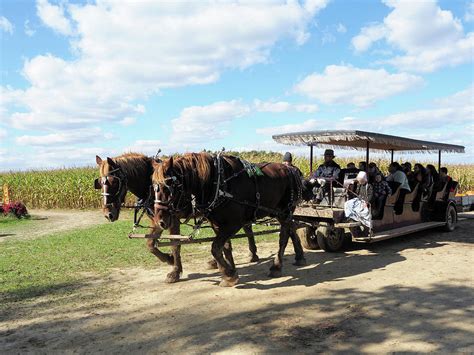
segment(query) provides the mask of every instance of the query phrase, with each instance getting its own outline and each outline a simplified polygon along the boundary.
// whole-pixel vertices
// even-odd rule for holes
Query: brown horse
[[[103,212],[105,217],[112,222],[116,221],[119,217],[121,206],[124,202],[128,190],[139,199],[145,201],[149,196],[152,183],[151,178],[153,171],[152,163],[153,159],[142,154],[134,153],[127,153],[120,156],[103,160],[98,156],[95,158],[100,170],[100,178],[95,181],[95,188],[102,190],[103,202]],[[180,253],[180,246],[171,247],[171,254],[166,254],[157,249],[155,245],[155,240],[150,239],[146,241],[148,249],[161,261],[173,266],[173,270],[167,275],[166,282],[170,283],[178,281],[182,272],[182,267]],[[257,249],[251,226],[247,225],[244,230],[248,237],[250,254],[250,262],[258,261]],[[176,234],[180,234],[180,218],[189,218],[192,211],[191,204],[179,215],[174,216],[171,233]],[[209,261],[209,266],[214,268],[215,261]],[[148,215],[151,219],[153,227],[153,220],[150,213]]]
[[[209,221],[216,235],[212,245],[212,254],[223,276],[220,286],[234,286],[238,281],[238,277],[230,248],[225,247],[231,237],[246,224],[258,218],[269,216],[276,217],[281,225],[280,232],[279,251],[270,269],[270,277],[277,277],[281,275],[283,256],[289,237],[292,239],[295,251],[296,265],[304,265],[305,261],[302,247],[295,233],[295,226],[291,219],[296,203],[301,194],[299,178],[290,167],[277,163],[270,163],[259,165],[264,176],[249,177],[241,161],[233,156],[214,157],[207,153],[191,153],[175,159],[171,158],[161,163],[154,163],[153,185],[155,192],[154,217],[155,225],[160,228],[157,233],[173,227],[174,216],[183,208],[187,202],[193,200],[196,207]]]

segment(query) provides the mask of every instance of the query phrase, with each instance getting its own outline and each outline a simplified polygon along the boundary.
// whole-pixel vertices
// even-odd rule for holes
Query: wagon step
[[[424,222],[426,223],[421,223],[389,230],[376,233],[372,238],[354,238],[355,241],[374,242],[388,239],[409,234],[420,231],[432,228],[443,226],[447,223],[445,222]]]

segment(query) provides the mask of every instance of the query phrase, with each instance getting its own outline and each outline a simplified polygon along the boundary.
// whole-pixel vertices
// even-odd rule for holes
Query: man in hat
[[[292,162],[292,155],[290,152],[286,152],[283,157],[283,164],[291,168],[295,171],[296,171],[298,175],[299,175],[302,179],[303,175],[299,168],[293,165]]]
[[[319,188],[316,193],[316,202],[318,203],[322,201],[324,195],[328,193],[330,188],[330,184],[321,182],[325,182],[338,179],[341,169],[339,165],[333,160],[335,157],[333,149],[326,149],[324,153],[324,163],[320,165],[317,169],[311,176],[310,182],[314,182],[317,188],[319,184]]]

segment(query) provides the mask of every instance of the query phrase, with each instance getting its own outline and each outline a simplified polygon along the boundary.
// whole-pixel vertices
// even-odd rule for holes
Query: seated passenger
[[[356,191],[357,197],[346,201],[344,205],[344,213],[346,217],[359,222],[365,227],[363,231],[358,227],[351,227],[350,229],[353,235],[356,237],[366,236],[372,228],[372,221],[370,205],[373,195],[372,186],[368,182],[368,177],[366,172],[360,171],[356,179],[358,184]]]
[[[445,184],[449,182],[453,180],[452,179],[448,174],[448,169],[445,167],[441,167],[439,173],[439,181]]]
[[[334,180],[338,179],[341,168],[333,159],[335,158],[334,151],[331,149],[326,149],[324,153],[324,163],[320,165],[317,169],[311,176],[310,182],[314,184],[318,188],[315,194],[316,199],[316,203],[320,203],[323,199],[325,195],[329,192],[330,188],[330,184],[324,183],[328,180]]]
[[[342,183],[344,183],[344,180],[345,178],[350,179],[354,179],[357,175],[359,171],[360,170],[356,168],[355,163],[351,162],[347,164],[346,169],[342,169],[342,173],[345,175],[341,177]]]
[[[416,185],[414,172],[412,170],[412,166],[410,162],[406,162],[401,165],[401,166],[407,177],[410,187]]]
[[[369,183],[373,184],[375,180],[376,175],[381,174],[381,173],[376,163],[372,162],[370,164],[369,162],[368,169]]]
[[[430,177],[431,182],[435,188],[436,189],[443,189],[441,188],[445,186],[440,186],[439,174],[438,173],[436,169],[432,164],[428,164],[426,167],[428,173]]]
[[[392,194],[392,190],[386,181],[384,181],[381,174],[377,174],[375,177],[375,180],[373,184],[374,198],[373,218],[383,218],[383,210],[387,197]]]
[[[406,174],[403,171],[399,163],[398,162],[394,162],[389,165],[389,170],[390,174],[387,176],[386,181],[388,182],[392,181],[396,182],[400,184],[400,192],[399,197],[394,206],[394,210],[396,214],[401,214],[403,210],[403,204],[405,199],[405,195],[411,191]]]
[[[360,171],[362,172],[359,172],[356,178],[357,185],[354,192],[358,197],[359,198],[366,202],[366,204],[370,206],[372,202],[374,194],[373,193],[373,189],[372,185],[368,183],[368,177],[366,172]]]
[[[364,161],[362,161],[358,163],[358,167],[360,171],[367,171],[367,163]]]

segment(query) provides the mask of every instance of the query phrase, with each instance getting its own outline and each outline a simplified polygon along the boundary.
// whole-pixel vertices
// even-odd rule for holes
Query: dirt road
[[[235,251],[241,282],[236,288],[218,288],[219,276],[215,271],[204,271],[204,260],[185,261],[184,281],[169,286],[163,281],[169,269],[161,264],[153,272],[137,269],[116,271],[106,278],[85,274],[85,281],[75,286],[74,293],[52,303],[48,296],[36,299],[33,303],[4,317],[0,323],[0,349],[4,352],[38,351],[44,353],[56,352],[159,353],[246,353],[293,352],[308,353],[321,352],[340,353],[349,351],[365,353],[410,352],[474,352],[474,232],[474,220],[465,220],[454,233],[430,231],[371,245],[360,245],[347,252],[330,254],[319,251],[307,252],[308,266],[292,267],[291,245],[288,249],[283,278],[267,279],[270,258],[277,250],[277,241],[258,244],[261,263],[246,264],[246,249],[242,247]],[[104,287],[108,292],[97,292]]]
[[[30,210],[31,220],[21,224],[8,227],[2,227],[0,234],[0,242],[12,239],[26,239],[39,237],[69,230],[84,228],[106,222],[106,220],[99,210],[76,211],[64,210]]]

